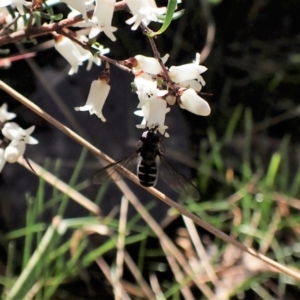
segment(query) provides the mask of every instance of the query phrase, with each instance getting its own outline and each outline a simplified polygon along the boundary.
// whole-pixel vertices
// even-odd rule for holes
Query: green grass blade
[[[177,6],[177,0],[169,0],[168,3],[166,15],[162,26],[161,27],[157,32],[154,32],[148,35],[151,37],[155,37],[153,36],[158,35],[164,32],[169,26],[173,18],[173,16]],[[178,17],[177,15],[176,17]]]
[[[28,262],[28,263],[16,281],[12,288],[8,293],[6,297],[7,300],[17,300],[24,299],[28,292],[29,292],[33,285],[39,278],[35,277],[39,274],[36,274],[36,267],[40,262],[44,254],[47,249],[56,238],[56,235],[63,234],[62,228],[60,228],[61,223],[60,219],[56,217],[48,228],[43,237],[40,243]]]

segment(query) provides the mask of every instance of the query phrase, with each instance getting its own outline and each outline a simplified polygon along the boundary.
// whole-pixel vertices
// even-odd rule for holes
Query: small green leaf
[[[60,13],[52,16],[51,17],[50,19],[55,21],[59,21],[63,19],[63,14]]]
[[[157,32],[153,32],[148,36],[153,37],[156,35],[158,35],[164,32],[169,26],[173,18],[175,11],[175,10],[177,6],[177,0],[169,0],[167,8],[167,10],[163,25],[162,26]]]

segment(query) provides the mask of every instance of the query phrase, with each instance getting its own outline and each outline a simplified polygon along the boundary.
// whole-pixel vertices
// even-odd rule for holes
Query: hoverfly
[[[137,150],[128,156],[116,162],[107,165],[94,175],[93,180],[93,184],[102,184],[112,179],[111,175],[116,174],[115,180],[119,180],[124,175],[120,170],[120,165],[131,170],[133,166],[137,163],[137,175],[142,186],[149,187],[155,186],[159,172],[166,183],[175,191],[180,194],[186,195],[198,200],[200,197],[199,193],[196,187],[183,175],[164,157],[162,149],[162,139],[156,132],[156,127],[144,131],[138,143]]]

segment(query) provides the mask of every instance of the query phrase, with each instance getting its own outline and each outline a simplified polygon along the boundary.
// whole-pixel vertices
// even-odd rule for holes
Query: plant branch
[[[56,23],[48,24],[44,24],[39,27],[32,27],[9,34],[0,37],[0,46],[21,41],[25,38],[32,38],[52,33],[54,31],[60,31],[64,28],[75,24],[83,20],[82,15],[78,15],[73,17],[62,20]],[[115,11],[122,10],[127,8],[125,1],[120,1],[115,4]],[[88,17],[92,17],[94,11],[87,12]]]

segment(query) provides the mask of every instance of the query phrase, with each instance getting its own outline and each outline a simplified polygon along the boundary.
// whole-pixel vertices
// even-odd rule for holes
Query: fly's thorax
[[[140,154],[143,160],[152,162],[153,160],[154,162],[159,153],[159,150],[158,145],[150,143],[144,143],[140,149]]]

